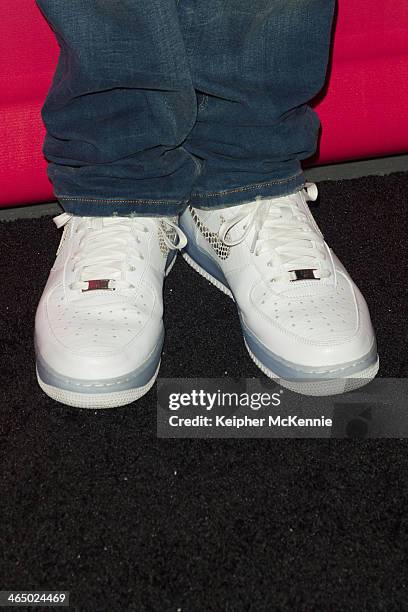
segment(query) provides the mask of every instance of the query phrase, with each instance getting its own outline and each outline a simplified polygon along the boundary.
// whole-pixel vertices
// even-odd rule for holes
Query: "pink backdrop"
[[[408,152],[408,0],[339,0],[333,55],[327,87],[315,104],[322,121],[322,135],[319,154],[312,163],[321,163]],[[58,47],[50,29],[33,0],[2,0],[8,5],[0,23],[0,185],[0,206],[49,201],[53,199],[52,189],[46,175],[46,164],[41,151],[44,134],[40,110],[50,83],[58,55]]]

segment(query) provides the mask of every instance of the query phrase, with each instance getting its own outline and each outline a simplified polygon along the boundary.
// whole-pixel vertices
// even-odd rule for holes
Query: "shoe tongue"
[[[268,201],[267,206],[267,212],[272,214],[272,217],[274,212],[282,215],[284,220],[291,221],[300,214],[303,216],[305,212],[303,207],[302,196],[300,192],[294,194],[273,200]]]
[[[104,220],[103,218],[95,217],[89,219],[88,227],[91,229],[98,230],[102,229],[104,226]]]
[[[88,227],[95,230],[101,230],[105,227],[107,227],[130,220],[126,217],[90,217],[88,223]]]

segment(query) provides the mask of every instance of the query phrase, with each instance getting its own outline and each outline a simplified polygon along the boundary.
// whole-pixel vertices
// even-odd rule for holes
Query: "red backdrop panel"
[[[320,163],[408,152],[408,2],[404,0],[384,0],[378,3],[367,0],[340,0],[336,24],[334,46],[327,87],[314,105],[322,120],[322,134],[319,152],[312,163]],[[0,206],[4,206],[53,200],[52,188],[46,175],[46,163],[42,155],[44,131],[40,115],[40,110],[49,87],[58,56],[58,47],[51,30],[33,0],[3,0],[8,7],[2,13],[0,28]]]

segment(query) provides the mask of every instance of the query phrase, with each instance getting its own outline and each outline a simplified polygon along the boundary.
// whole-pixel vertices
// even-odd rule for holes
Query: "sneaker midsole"
[[[242,328],[246,343],[252,352],[262,364],[279,377],[283,378],[289,381],[297,381],[342,379],[364,371],[377,362],[378,357],[377,352],[376,342],[374,339],[372,347],[368,353],[357,359],[352,361],[335,364],[328,366],[310,367],[288,361],[277,355],[268,348],[263,345],[248,328],[240,316]]]
[[[108,379],[78,379],[63,375],[57,372],[44,360],[36,345],[36,353],[37,371],[41,380],[48,385],[69,391],[80,393],[87,393],[98,394],[109,393],[142,387],[149,383],[156,371],[160,362],[164,338],[164,332],[158,342],[144,363],[137,368],[121,376]]]

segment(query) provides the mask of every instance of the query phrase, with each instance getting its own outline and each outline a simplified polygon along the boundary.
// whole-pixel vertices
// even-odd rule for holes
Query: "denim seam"
[[[234,193],[242,192],[264,187],[275,185],[288,183],[299,177],[303,175],[303,170],[288,178],[284,179],[278,179],[262,183],[253,184],[246,186],[229,190],[218,192],[203,194],[196,192],[190,194],[190,197],[194,197],[205,198],[217,196],[223,196],[227,194]]]
[[[59,196],[56,194],[57,199],[63,201],[71,201],[91,203],[106,204],[180,204],[180,200],[153,200],[149,199],[145,200],[140,199],[136,200],[130,200],[124,199],[120,200],[114,199],[108,199],[86,198],[81,197],[77,196]]]

